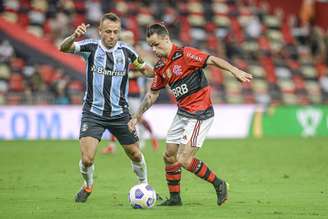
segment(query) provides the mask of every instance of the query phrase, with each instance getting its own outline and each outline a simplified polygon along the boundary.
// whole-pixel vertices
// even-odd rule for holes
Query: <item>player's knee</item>
[[[130,157],[132,161],[136,162],[140,162],[142,159],[141,153],[138,151],[130,151],[129,153],[129,157]]]
[[[177,160],[175,155],[167,153],[166,151],[163,156],[163,159],[166,164],[172,164],[176,163]]]
[[[94,161],[92,157],[92,156],[85,154],[83,154],[82,157],[82,162],[84,165],[84,166],[88,167],[92,165]]]

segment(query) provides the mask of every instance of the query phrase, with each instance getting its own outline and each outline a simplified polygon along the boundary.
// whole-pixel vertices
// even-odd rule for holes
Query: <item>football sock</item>
[[[144,158],[143,154],[141,154],[142,160],[138,162],[133,161],[131,162],[132,166],[133,169],[137,176],[140,183],[148,183],[147,169],[146,162]]]
[[[84,180],[86,186],[90,188],[92,188],[93,182],[94,165],[93,163],[90,167],[85,167],[85,166],[82,162],[82,160],[80,160],[79,165],[81,174]]]
[[[193,159],[187,170],[194,173],[194,174],[203,179],[211,183],[216,187],[223,181],[219,179],[214,172],[210,170],[204,162],[195,158],[193,158]]]
[[[166,165],[165,169],[166,173],[166,178],[170,195],[171,197],[178,196],[179,196],[180,190],[181,171],[181,164],[179,163],[177,163],[173,165]]]

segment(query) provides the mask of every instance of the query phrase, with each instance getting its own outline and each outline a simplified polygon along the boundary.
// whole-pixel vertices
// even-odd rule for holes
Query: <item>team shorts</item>
[[[166,143],[181,144],[186,144],[190,141],[192,147],[196,147],[200,148],[201,147],[214,120],[214,117],[204,120],[199,120],[185,117],[178,115],[176,115],[169,129],[167,136]]]
[[[117,138],[121,145],[127,145],[136,143],[139,140],[136,131],[130,132],[127,125],[131,117],[128,113],[126,116],[114,119],[108,119],[94,114],[90,112],[83,112],[82,114],[80,130],[80,134],[79,138],[86,137],[90,136],[96,138],[100,141],[103,134],[106,129]]]

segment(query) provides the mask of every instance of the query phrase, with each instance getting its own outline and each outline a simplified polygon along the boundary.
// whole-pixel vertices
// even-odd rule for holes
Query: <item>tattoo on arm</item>
[[[142,114],[148,110],[153,104],[157,99],[159,95],[159,91],[154,92],[152,91],[150,92],[148,92],[145,97],[141,104],[137,113],[137,116],[138,118],[142,116]]]
[[[75,40],[75,37],[72,33],[72,35],[68,37],[63,40],[59,47],[60,51],[65,52],[72,52],[73,50],[72,46]]]

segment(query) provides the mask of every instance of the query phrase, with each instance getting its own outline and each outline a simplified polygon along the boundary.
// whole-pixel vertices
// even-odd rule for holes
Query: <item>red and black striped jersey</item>
[[[167,59],[160,59],[154,67],[155,72],[155,76],[152,83],[151,90],[157,90],[162,89],[168,85],[172,91],[177,101],[178,109],[178,114],[190,118],[194,118],[202,120],[214,116],[214,113],[210,96],[211,92],[206,78],[202,69],[206,66],[206,62],[209,56],[209,55],[197,49],[189,47],[178,47],[174,45]]]

